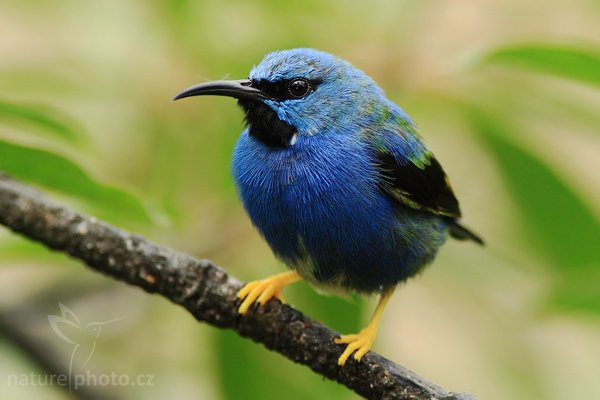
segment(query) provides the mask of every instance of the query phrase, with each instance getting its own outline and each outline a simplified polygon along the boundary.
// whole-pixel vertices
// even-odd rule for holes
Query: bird
[[[342,335],[334,339],[336,344],[346,345],[337,361],[342,368],[351,355],[358,362],[372,348],[385,307],[398,284],[417,274],[432,261],[447,237],[483,244],[481,237],[463,225],[459,204],[442,167],[422,139],[415,124],[404,110],[387,98],[375,81],[351,63],[329,53],[309,48],[297,48],[271,52],[252,68],[247,79],[205,82],[191,86],[175,96],[174,100],[203,95],[234,97],[245,114],[245,127],[233,149],[232,172],[242,203],[253,224],[269,245],[272,251],[290,270],[270,277],[248,283],[236,294],[240,300],[239,313],[244,314],[276,297],[283,301],[282,288],[301,279],[318,288],[367,295],[379,294],[379,300],[369,323],[356,334]]]

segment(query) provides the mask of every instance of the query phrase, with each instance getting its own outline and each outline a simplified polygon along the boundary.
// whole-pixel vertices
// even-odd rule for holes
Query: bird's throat
[[[249,130],[249,134],[263,143],[267,146],[272,147],[284,148],[289,146],[293,137],[296,132],[296,128],[279,119],[276,113],[267,105],[262,101],[258,100],[240,99],[238,102],[245,113],[246,120]]]

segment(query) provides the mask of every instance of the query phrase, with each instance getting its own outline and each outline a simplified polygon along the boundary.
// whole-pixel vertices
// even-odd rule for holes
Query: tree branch
[[[315,372],[344,385],[361,395],[372,399],[455,400],[473,400],[472,395],[451,393],[431,383],[405,368],[373,352],[367,353],[360,363],[350,359],[344,367],[337,366],[337,359],[343,349],[332,341],[338,334],[279,301],[271,301],[244,316],[238,315],[236,293],[243,283],[231,277],[209,260],[199,260],[187,255],[155,244],[142,237],[119,230],[94,218],[56,204],[34,189],[0,174],[0,223],[29,238],[40,242],[52,249],[64,252],[84,262],[93,269],[121,281],[140,287],[149,293],[157,293],[188,310],[196,319],[221,328],[229,328],[300,364],[308,366]]]

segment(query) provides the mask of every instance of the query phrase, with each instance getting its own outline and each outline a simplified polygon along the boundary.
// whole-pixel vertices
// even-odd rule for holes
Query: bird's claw
[[[373,344],[376,336],[376,331],[367,327],[356,334],[342,335],[341,337],[333,339],[336,344],[347,344],[346,348],[339,358],[338,363],[339,366],[344,366],[348,358],[354,353],[354,359],[359,362],[365,354],[369,351]]]
[[[274,297],[278,298],[283,304],[284,300],[281,289],[286,284],[276,277],[266,278],[268,279],[254,281],[247,283],[237,294],[238,299],[244,299],[237,310],[241,314],[245,314],[255,302],[260,305],[264,304]]]

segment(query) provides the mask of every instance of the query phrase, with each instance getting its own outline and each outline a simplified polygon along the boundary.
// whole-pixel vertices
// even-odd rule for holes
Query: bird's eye
[[[300,78],[291,81],[288,85],[288,90],[291,95],[297,98],[301,98],[305,96],[310,90],[310,86],[307,80]]]

